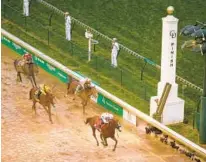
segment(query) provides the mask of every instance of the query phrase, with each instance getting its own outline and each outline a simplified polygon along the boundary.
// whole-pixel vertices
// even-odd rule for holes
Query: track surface
[[[104,161],[133,162],[187,162],[191,161],[185,156],[178,153],[169,146],[163,144],[151,136],[145,134],[144,129],[144,124],[139,123],[139,125],[137,129],[132,128],[126,123],[122,121],[123,127],[123,132],[119,133],[117,149],[114,153],[112,150],[114,143],[111,139],[108,140],[109,147],[97,146],[90,127],[84,124],[85,117],[99,114],[104,111],[104,109],[91,102],[87,107],[85,116],[82,115],[82,109],[80,104],[80,100],[72,101],[71,96],[68,98],[64,98],[64,93],[67,85],[61,83],[54,77],[41,70],[37,80],[38,84],[42,83],[46,83],[50,85],[56,85],[55,89],[57,98],[56,111],[52,111],[54,124],[49,123],[48,116],[43,108],[39,105],[37,105],[37,116],[35,116],[31,109],[32,103],[29,99],[28,93],[31,87],[30,83],[27,78],[23,77],[23,83],[16,83],[16,73],[13,66],[13,60],[19,56],[2,44],[2,105],[2,157],[2,162],[9,162],[13,161],[18,162],[82,162]],[[97,131],[97,137],[100,142],[99,134]]]

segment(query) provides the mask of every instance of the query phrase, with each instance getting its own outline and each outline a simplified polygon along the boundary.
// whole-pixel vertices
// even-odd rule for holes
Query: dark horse
[[[33,87],[34,87],[38,86],[36,84],[35,76],[38,72],[38,66],[36,64],[32,63],[26,63],[22,65],[19,63],[23,60],[19,59],[15,59],[17,60],[14,60],[14,65],[17,72],[17,79],[19,79],[22,83],[21,73],[29,77],[29,78],[31,82]]]
[[[90,101],[90,97],[92,96],[97,97],[98,93],[95,87],[93,86],[91,87],[89,87],[83,90],[80,90],[82,91],[78,93],[80,94],[76,94],[81,98],[82,102],[81,103],[83,107],[83,114],[85,114],[85,108],[89,101]],[[75,80],[76,79],[71,79],[70,83],[68,83],[67,91],[67,95],[70,94],[74,94],[74,93],[76,89],[79,84],[79,81]],[[75,100],[75,97],[74,98]]]
[[[47,113],[48,113],[50,122],[53,123],[52,121],[51,114],[51,105],[54,106],[54,102],[55,96],[50,92],[52,91],[46,91],[46,93],[45,91],[46,95],[42,94],[40,95],[39,99],[39,103],[43,106]],[[35,92],[38,91],[38,88],[34,87],[30,90],[30,99],[33,100],[32,110],[34,110],[35,112],[36,115],[36,104],[38,101],[36,101],[35,96]],[[48,109],[46,108],[47,106],[48,108]]]
[[[102,143],[104,146],[108,146],[107,142],[107,138],[109,138],[109,137],[115,141],[115,144],[113,150],[114,152],[116,148],[118,142],[115,136],[115,129],[118,129],[121,133],[121,126],[119,122],[113,119],[108,123],[103,125],[101,129],[100,135],[101,141],[102,139]],[[96,132],[95,134],[96,128],[94,125],[98,122],[99,119],[100,121],[100,117],[98,116],[92,116],[94,117],[90,117],[86,119],[85,124],[87,124],[89,123],[90,127],[91,126],[93,133],[93,135],[97,143],[97,146],[99,146],[99,143],[96,137]]]

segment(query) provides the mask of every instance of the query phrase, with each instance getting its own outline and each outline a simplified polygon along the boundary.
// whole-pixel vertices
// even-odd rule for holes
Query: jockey
[[[37,102],[41,101],[39,99],[41,94],[46,95],[46,93],[51,91],[50,87],[48,85],[44,84],[40,84],[38,89],[35,93],[35,98]]]
[[[28,64],[33,62],[32,57],[32,55],[28,53],[25,53],[23,56],[23,61],[24,63],[28,63]]]
[[[101,116],[101,118],[103,122],[103,124],[106,123],[110,123],[108,122],[114,118],[115,117],[111,114],[106,112],[107,113],[102,113]]]
[[[100,120],[99,124],[95,124],[94,126],[101,132],[101,128],[103,124],[105,124],[110,123],[108,122],[114,118],[115,117],[111,114],[106,112],[107,113],[102,113],[100,117],[101,121]]]
[[[91,79],[87,78],[83,78],[85,79],[81,79],[79,83],[80,83],[77,87],[75,93],[76,94],[80,92],[80,90],[85,89],[89,87],[91,87]]]

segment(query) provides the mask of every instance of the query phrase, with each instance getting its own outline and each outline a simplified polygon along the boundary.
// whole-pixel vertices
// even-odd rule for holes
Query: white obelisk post
[[[29,0],[23,0],[23,12],[24,16],[29,16]]]
[[[150,104],[150,116],[153,116],[157,109],[157,104],[160,99],[164,89],[166,83],[170,83],[172,86],[166,102],[163,111],[161,119],[161,122],[166,125],[168,124],[172,124],[176,123],[183,122],[184,116],[184,100],[180,99],[178,96],[178,86],[175,81],[176,75],[176,60],[177,38],[177,33],[178,19],[173,16],[172,14],[174,10],[175,9],[171,6],[167,8],[168,14],[166,17],[162,18],[163,25],[162,30],[162,39],[161,70],[161,78],[159,83],[158,84],[158,92],[157,96],[155,96],[151,97]]]

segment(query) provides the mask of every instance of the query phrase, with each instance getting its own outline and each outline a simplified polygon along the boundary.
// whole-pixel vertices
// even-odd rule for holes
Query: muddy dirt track
[[[105,110],[91,102],[90,102],[86,109],[87,114],[83,117],[80,100],[72,101],[72,97],[64,98],[64,94],[66,89],[66,85],[62,83],[52,76],[41,70],[37,80],[38,84],[42,83],[46,83],[51,86],[56,84],[55,93],[57,97],[56,111],[52,110],[54,124],[50,124],[47,113],[45,111],[41,106],[37,104],[37,116],[35,116],[31,108],[32,104],[28,93],[31,87],[30,83],[27,78],[23,77],[23,83],[16,83],[16,73],[13,66],[13,60],[19,56],[2,44],[2,77],[1,75],[2,83],[2,105],[2,114],[1,118],[2,122],[2,156],[1,158],[3,162],[76,162],[109,162],[117,161],[120,162],[187,162],[191,161],[184,155],[178,153],[169,146],[163,144],[153,137],[145,134],[144,125],[140,122],[137,129],[131,127],[126,123],[122,121],[123,128],[123,132],[119,133],[117,149],[114,153],[112,149],[115,141],[108,139],[108,147],[97,146],[90,127],[84,124],[84,121],[86,117],[98,114],[98,115]],[[97,137],[100,142],[99,134],[97,131]]]

